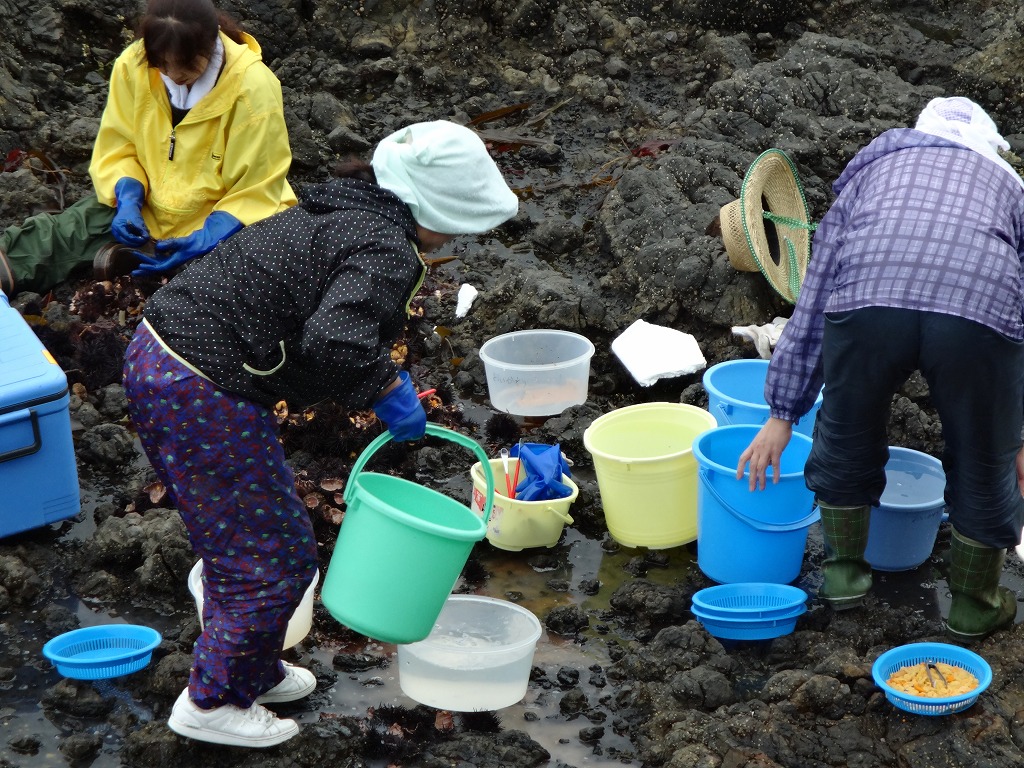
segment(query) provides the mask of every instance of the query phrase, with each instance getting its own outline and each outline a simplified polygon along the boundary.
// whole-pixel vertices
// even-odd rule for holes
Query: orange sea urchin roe
[[[940,662],[932,666],[930,680],[926,663],[922,662],[915,665],[900,668],[890,676],[886,682],[891,687],[899,692],[921,697],[943,698],[967,693],[978,687],[979,681],[975,676],[965,669]]]

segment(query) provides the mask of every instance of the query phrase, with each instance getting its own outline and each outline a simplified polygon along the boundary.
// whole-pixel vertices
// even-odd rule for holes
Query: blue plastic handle
[[[774,532],[787,532],[799,530],[807,527],[817,521],[820,517],[820,513],[817,507],[813,507],[811,513],[806,517],[794,523],[776,524],[756,520],[738,511],[723,498],[713,486],[706,470],[701,468],[699,473],[704,486],[719,503],[741,521],[758,530]]]

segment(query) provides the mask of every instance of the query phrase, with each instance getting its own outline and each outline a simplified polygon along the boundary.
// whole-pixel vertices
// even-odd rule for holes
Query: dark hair
[[[242,43],[241,28],[233,18],[215,8],[211,0],[150,0],[145,14],[140,20],[138,31],[143,40],[147,59],[150,66],[159,68],[168,65],[180,65],[194,62],[201,57],[209,58],[213,53],[219,29],[237,43]]]
[[[378,183],[375,173],[370,163],[355,157],[350,157],[338,161],[331,166],[331,175],[338,178],[356,178],[374,184]]]

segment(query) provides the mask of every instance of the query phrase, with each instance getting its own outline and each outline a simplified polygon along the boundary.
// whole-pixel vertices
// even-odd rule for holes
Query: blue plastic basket
[[[43,646],[43,655],[53,663],[60,674],[70,678],[88,680],[106,679],[130,674],[146,666],[151,661],[152,651],[161,643],[161,635],[155,630],[146,626],[125,624],[114,624],[89,627],[68,632],[50,640]]]
[[[889,650],[878,657],[872,668],[872,675],[875,682],[885,693],[888,700],[897,708],[916,714],[932,716],[949,714],[961,711],[973,705],[992,682],[992,672],[988,663],[980,655],[959,646],[942,643],[912,643]],[[887,684],[888,678],[901,668],[927,662],[944,663],[964,669],[978,678],[979,684],[974,690],[955,696],[935,698],[914,696],[894,689]]]
[[[776,618],[792,616],[795,608],[805,606],[808,596],[802,589],[790,585],[756,582],[742,582],[715,586],[697,591],[692,598],[693,611],[699,611],[705,615],[727,618]]]
[[[722,639],[743,640],[762,640],[771,639],[789,634],[794,631],[797,619],[806,611],[806,606],[801,604],[790,609],[788,614],[765,618],[757,617],[725,617],[714,614],[706,614],[696,607],[691,607],[691,611],[709,634]]]

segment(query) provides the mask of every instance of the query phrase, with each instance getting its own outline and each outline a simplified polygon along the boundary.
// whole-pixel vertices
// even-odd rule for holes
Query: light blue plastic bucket
[[[758,425],[717,426],[697,437],[693,445],[700,483],[697,503],[698,523],[698,566],[710,578],[720,583],[758,582],[787,584],[798,578],[803,560],[809,526],[820,518],[813,496],[804,483],[804,467],[813,443],[808,436],[795,432],[781,459],[779,482],[774,484],[770,468],[765,489],[749,491],[749,472],[740,480],[736,480],[736,469],[740,456],[760,430]]]
[[[906,448],[889,447],[890,457],[886,465],[886,487],[881,497],[879,507],[871,511],[868,541],[864,557],[874,569],[885,571],[900,571],[913,569],[924,563],[932,552],[944,509],[945,474],[940,460],[927,454]]]
[[[722,362],[708,368],[703,375],[703,383],[709,399],[708,409],[715,418],[719,426],[747,424],[762,425],[769,419],[769,407],[764,396],[764,390],[769,361],[758,359],[742,359]],[[820,391],[812,409],[793,427],[795,432],[811,437],[817,412],[822,404],[822,395]]]

